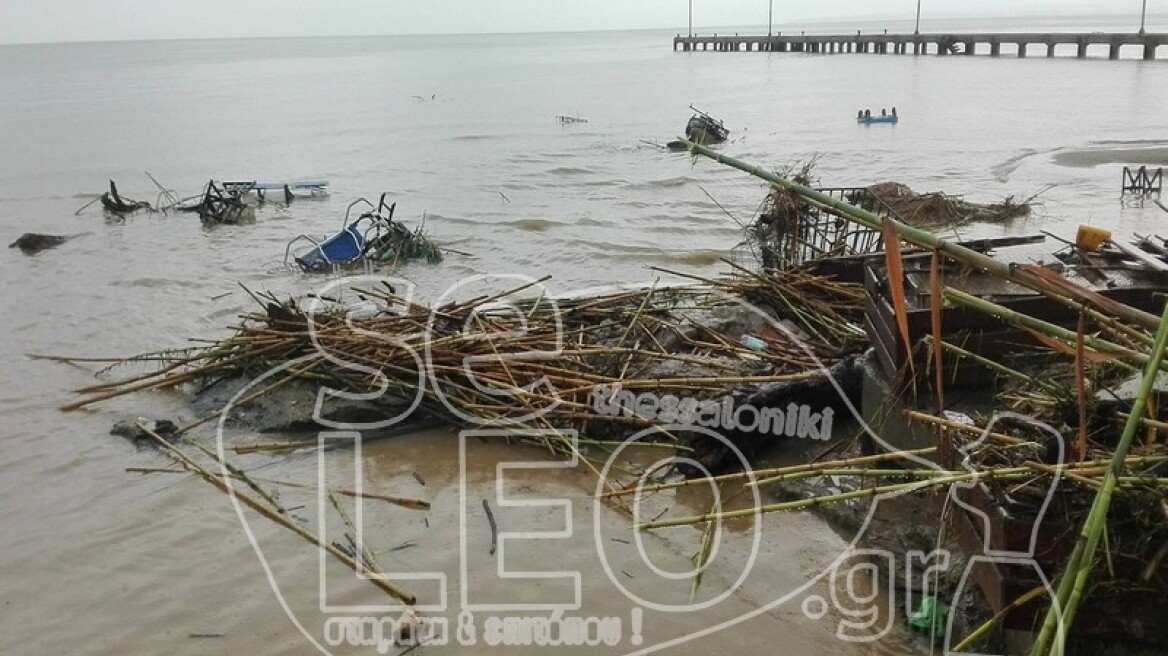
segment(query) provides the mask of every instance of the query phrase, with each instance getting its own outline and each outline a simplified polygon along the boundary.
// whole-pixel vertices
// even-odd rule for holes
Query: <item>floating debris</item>
[[[214,180],[209,180],[198,203],[192,205],[178,206],[176,210],[182,212],[197,213],[204,225],[234,225],[255,223],[255,206],[247,202],[245,196],[249,188],[231,183],[220,183]]]
[[[250,198],[254,198],[260,204],[268,201],[268,192],[282,192],[283,201],[287,206],[297,199],[323,199],[329,197],[327,180],[300,180],[286,182],[232,181],[223,181],[222,188],[231,192],[237,192]]]
[[[35,233],[25,233],[20,237],[9,245],[9,248],[18,248],[25,254],[30,255],[38,253],[44,250],[54,248],[68,240],[68,237],[63,236]]]
[[[590,122],[587,119],[576,116],[559,115],[555,118],[562,124],[586,123]]]
[[[100,201],[105,210],[120,217],[145,209],[153,211],[152,207],[149,202],[136,200],[124,197],[119,194],[115,182],[111,179],[109,182],[109,191],[105,193],[100,197]]]
[[[701,144],[713,144],[725,142],[730,132],[721,121],[690,105],[690,109],[695,112],[686,125],[685,134],[690,141]]]
[[[980,204],[969,202],[960,197],[937,192],[927,193],[916,193],[905,185],[893,181],[867,187],[868,193],[866,199],[858,199],[857,205],[876,212],[889,214],[910,225],[918,227],[952,227],[964,225],[972,222],[999,223],[1026,217],[1031,214],[1033,203],[1037,195],[1021,201],[1010,195],[1000,203]]]
[[[686,139],[699,144],[715,144],[725,142],[730,132],[721,121],[690,105],[690,108],[694,113],[688,121],[684,132]],[[666,148],[672,151],[678,152],[686,150],[685,143],[675,140],[667,143]]]
[[[424,232],[425,218],[419,227],[412,231],[393,218],[397,203],[386,205],[386,193],[383,193],[376,207],[364,197],[352,202],[347,208],[341,230],[321,242],[307,235],[300,235],[287,243],[284,261],[286,266],[291,258],[305,272],[321,272],[343,267],[366,264],[385,264],[392,265],[415,259],[423,259],[432,264],[442,261],[442,251]],[[313,245],[312,249],[293,257],[292,248],[301,241],[307,241]],[[353,208],[363,203],[369,208],[355,220],[349,221]]]

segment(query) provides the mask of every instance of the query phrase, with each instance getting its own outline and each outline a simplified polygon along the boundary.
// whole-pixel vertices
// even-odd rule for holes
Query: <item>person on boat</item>
[[[882,108],[881,112],[881,116],[887,116],[887,112],[885,108]]]
[[[857,118],[859,119],[863,119],[864,115],[862,108],[861,110],[858,110],[858,113]]]
[[[895,107],[892,107],[891,114],[893,117],[897,117],[897,111]]]
[[[871,118],[871,113],[870,109],[865,109],[864,114],[864,116],[867,120],[867,118]]]

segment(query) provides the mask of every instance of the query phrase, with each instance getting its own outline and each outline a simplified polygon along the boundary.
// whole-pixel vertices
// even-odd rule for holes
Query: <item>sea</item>
[[[1118,238],[1167,232],[1168,214],[1152,202],[1120,198],[1123,166],[1168,166],[1168,46],[1151,62],[1130,47],[1117,62],[1101,47],[1078,61],[1068,49],[1051,58],[678,52],[671,47],[678,30],[0,45],[0,238],[12,241],[27,231],[70,236],[62,246],[35,255],[0,251],[0,639],[7,654],[369,654],[375,647],[329,636],[335,616],[386,616],[385,596],[287,530],[236,509],[230,499],[191,474],[127,472],[171,467],[171,461],[108,433],[113,422],[139,416],[184,421],[195,416],[182,391],[159,390],[63,413],[72,391],[138,369],[81,361],[71,365],[28,357],[30,354],[114,358],[201,343],[230,335],[240,316],[257,309],[245,290],[300,297],[333,278],[301,273],[284,262],[287,242],[300,235],[323,237],[341,228],[349,206],[360,199],[395,202],[397,219],[449,249],[441,264],[411,263],[393,273],[416,287],[420,301],[439,298],[457,284],[463,293],[483,293],[503,275],[542,279],[551,293],[670,280],[669,271],[715,277],[742,253],[743,224],[750,222],[766,193],[764,185],[726,166],[661,147],[683,131],[694,106],[721,119],[732,132],[720,152],[778,172],[811,164],[816,184],[843,187],[893,181],[978,202],[1033,201],[1033,215],[1005,225],[976,223],[947,231],[958,238],[1047,232],[1071,240],[1080,223],[1111,230]],[[895,622],[834,602],[831,566],[848,542],[812,513],[769,515],[767,539],[754,548],[749,530],[731,530],[698,595],[712,605],[673,612],[687,602],[691,578],[663,579],[638,566],[641,545],[667,570],[683,573],[701,540],[701,529],[681,529],[642,542],[628,531],[629,518],[593,500],[587,475],[527,471],[513,474],[509,489],[573,500],[576,539],[511,548],[508,571],[578,571],[582,601],[561,614],[621,619],[616,646],[490,646],[487,621],[509,616],[550,616],[501,604],[553,596],[546,581],[497,577],[478,498],[493,494],[499,464],[517,456],[515,447],[475,442],[468,460],[459,435],[443,428],[369,444],[362,450],[258,455],[246,465],[271,477],[315,481],[317,467],[356,474],[368,490],[427,498],[431,512],[373,509],[366,538],[387,571],[436,572],[430,580],[402,580],[449,621],[451,642],[424,646],[420,652],[748,654],[768,645],[786,654],[900,654],[929,649]],[[191,214],[139,212],[122,220],[90,203],[115,181],[121,194],[156,203],[162,188],[196,195],[208,180],[328,180],[328,197],[260,206],[255,225],[205,227]],[[929,31],[1134,30],[1138,17],[928,21]],[[501,531],[550,531],[564,528],[563,508],[496,506]],[[911,21],[778,25],[776,31],[912,31]],[[899,125],[856,125],[856,111],[897,107]],[[674,501],[699,515],[709,509],[708,489]],[[317,498],[286,491],[286,502],[315,518]],[[462,609],[479,643],[454,640]],[[841,632],[870,620],[869,640],[844,640]],[[766,26],[702,28],[701,33],[765,33]],[[1062,244],[1053,237],[1027,261],[1048,259]],[[1168,28],[1168,16],[1150,16],[1148,30]],[[213,424],[195,438],[213,444]]]

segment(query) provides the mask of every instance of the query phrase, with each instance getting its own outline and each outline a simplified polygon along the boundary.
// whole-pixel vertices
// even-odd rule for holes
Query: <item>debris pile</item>
[[[999,565],[993,578],[977,577],[992,614],[952,651],[980,645],[997,625],[1036,632],[1033,656],[1062,654],[1064,630],[1073,636],[1162,644],[1168,643],[1168,629],[1161,620],[1168,590],[1168,458],[1163,438],[1168,426],[1164,404],[1168,310],[1154,242],[1135,255],[1107,236],[1102,239],[1135,263],[1125,267],[1124,284],[1091,285],[1091,277],[1073,269],[1011,263],[938,238],[920,226],[1022,215],[1026,203],[980,208],[940,195],[918,196],[894,184],[850,196],[859,206],[846,204],[829,194],[691,144],[691,149],[774,183],[773,215],[791,219],[779,245],[826,242],[807,237],[835,219],[886,238],[865,264],[866,325],[887,391],[868,421],[892,444],[914,443],[924,448],[877,454],[869,462],[846,460],[742,474],[742,483],[765,486],[796,478],[827,477],[860,481],[843,489],[768,505],[761,512],[776,512],[899,492],[946,489],[961,508],[955,531],[966,533],[971,555],[1012,559],[1021,569]],[[746,516],[754,509],[640,522],[641,530],[683,525],[709,526],[712,520]],[[918,250],[909,268],[900,242]],[[823,213],[806,223],[804,206]],[[869,468],[876,460],[892,466]]]
[[[886,182],[867,187],[866,197],[856,199],[858,205],[879,213],[887,213],[910,225],[918,227],[955,227],[974,222],[991,223],[1005,222],[1029,216],[1032,210],[1033,198],[1021,201],[1009,196],[999,203],[987,204],[972,203],[960,197],[937,192],[917,193],[905,185],[894,182]]]
[[[864,337],[859,322],[863,306],[862,289],[797,272],[782,277],[749,275],[682,285],[632,289],[578,299],[522,298],[522,288],[482,298],[432,308],[408,302],[388,287],[354,289],[365,301],[358,309],[313,298],[306,304],[256,294],[263,311],[247,315],[237,334],[208,347],[140,356],[126,361],[164,362],[162,369],[86,388],[83,398],[65,407],[72,410],[128,393],[241,377],[249,379],[263,372],[283,368],[265,383],[265,391],[294,379],[326,380],[332,387],[363,394],[387,390],[381,401],[389,418],[422,394],[417,416],[436,418],[458,426],[474,423],[526,423],[534,428],[576,429],[583,437],[617,437],[671,422],[622,403],[623,394],[659,393],[704,400],[747,389],[801,382],[827,383],[828,370],[863,349]],[[743,300],[766,309],[759,316],[742,307]],[[599,404],[618,411],[598,413]],[[678,436],[665,433],[662,438],[675,442]]]
[[[176,211],[197,213],[203,224],[208,226],[225,224],[232,225],[255,223],[255,206],[247,202],[245,191],[239,187],[229,186],[210,179],[204,188],[201,198],[197,203],[177,206]]]
[[[100,198],[101,204],[105,210],[117,216],[121,217],[145,209],[153,211],[150,202],[137,200],[121,196],[118,191],[115,182],[109,179],[109,191],[105,192]]]

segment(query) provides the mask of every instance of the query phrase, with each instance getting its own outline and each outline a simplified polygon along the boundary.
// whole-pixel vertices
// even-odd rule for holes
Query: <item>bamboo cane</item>
[[[1071,627],[1091,569],[1091,564],[1101,536],[1106,527],[1106,520],[1112,494],[1123,471],[1123,464],[1139,426],[1139,417],[1145,407],[1160,368],[1168,341],[1168,304],[1166,304],[1158,329],[1154,346],[1147,362],[1142,382],[1101,488],[1097,494],[1060,580],[1056,596],[1048,610],[1031,652],[1032,656],[1041,656],[1045,653],[1055,656],[1061,652],[1062,642],[1067,631]],[[1059,639],[1053,638],[1057,629]]]
[[[995,316],[1008,323],[1074,344],[1077,340],[1076,332],[1030,316],[952,288],[946,287],[943,292],[946,300]],[[1085,336],[1085,343],[1095,350],[1104,353],[1127,357],[1144,365],[1150,359],[1146,354],[1137,352],[1109,341],[1091,336]]]
[[[746,478],[756,478],[760,476],[772,476],[811,470],[845,467],[891,460],[914,456],[923,456],[936,452],[936,446],[909,451],[897,452],[815,463],[810,463],[788,467],[757,470],[716,476],[687,479],[680,481],[640,487],[635,486],[617,489],[600,494],[601,498],[667,490],[699,484],[718,483]]]
[[[1020,596],[972,632],[963,640],[951,649],[949,653],[958,654],[963,652],[981,637],[987,633],[995,626],[1010,612],[1043,595],[1046,590],[1044,586],[1037,586]]]
[[[249,496],[230,487],[221,477],[217,476],[194,461],[163,438],[144,426],[140,426],[144,432],[157,442],[159,446],[180,460],[184,465],[189,467],[222,492],[231,496],[261,515],[291,530],[309,542],[325,550],[356,572],[361,572],[361,567],[352,557],[330,544],[326,543],[319,537],[286,516]],[[416,601],[415,596],[401,589],[382,577],[370,579],[376,586],[407,605],[413,605]]]
[[[1055,280],[1028,267],[1008,263],[948,241],[933,234],[893,219],[889,219],[892,226],[904,241],[921,248],[937,250],[956,260],[997,277],[1012,281],[1051,296],[1074,298],[1129,321],[1151,329],[1159,324],[1155,316],[1135,308],[1114,302],[1096,293],[1062,279]],[[883,218],[878,215],[740,160],[726,156],[704,146],[679,138],[690,151],[758,177],[831,211],[835,214],[876,231],[881,231]]]
[[[852,499],[876,496],[887,493],[912,491],[975,479],[992,480],[999,478],[993,469],[939,477],[906,483],[860,489],[842,493],[761,506],[759,507],[667,520],[641,523],[635,526],[636,531],[695,524],[715,520],[724,520],[750,517],[756,514],[762,514],[799,509],[829,503]],[[1017,471],[1002,476],[1005,478],[1017,477]]]

